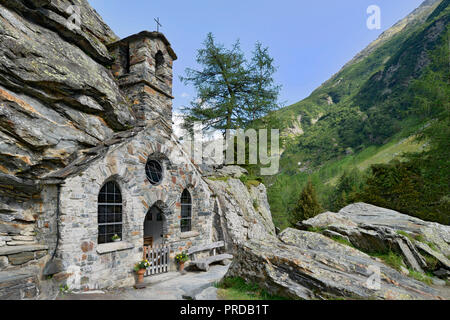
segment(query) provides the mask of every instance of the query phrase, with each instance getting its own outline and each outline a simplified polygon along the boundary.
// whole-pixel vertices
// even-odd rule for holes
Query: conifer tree
[[[311,180],[308,180],[307,184],[301,193],[296,206],[291,215],[290,224],[294,225],[300,221],[306,220],[311,218],[323,212],[323,209],[319,202],[317,198],[316,192]]]
[[[261,118],[279,108],[278,101],[280,86],[274,84],[273,75],[276,69],[266,47],[257,42],[251,59],[247,60],[241,49],[239,40],[229,49],[216,41],[210,32],[203,44],[203,48],[198,50],[196,61],[200,67],[199,70],[188,68],[180,79],[183,83],[193,85],[196,90],[196,96],[189,107],[183,108],[184,115],[184,128],[191,129],[194,122],[202,122],[205,130],[212,129],[224,130],[229,129],[246,128],[251,122]]]
[[[345,170],[339,179],[337,184],[331,197],[331,204],[330,209],[334,212],[336,212],[348,205],[359,201],[358,194],[362,189],[364,183],[363,178],[361,174],[357,168],[354,168],[350,171]]]

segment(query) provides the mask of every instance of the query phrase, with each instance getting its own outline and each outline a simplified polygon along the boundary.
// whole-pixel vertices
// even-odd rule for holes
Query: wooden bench
[[[224,241],[220,241],[214,243],[203,245],[198,246],[194,246],[188,249],[187,254],[190,256],[192,256],[191,261],[192,264],[196,265],[197,268],[203,271],[209,271],[209,265],[215,262],[219,262],[233,259],[233,255],[229,254],[222,254],[216,255],[216,249],[220,248],[225,247]],[[208,257],[197,259],[196,260],[195,255],[201,252],[206,251],[211,251],[211,249],[213,254]]]

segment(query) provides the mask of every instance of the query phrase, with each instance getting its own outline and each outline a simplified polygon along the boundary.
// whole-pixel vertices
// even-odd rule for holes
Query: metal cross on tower
[[[159,16],[158,18],[154,19],[157,24],[157,32],[159,32],[159,27],[163,27],[162,26],[159,20]]]

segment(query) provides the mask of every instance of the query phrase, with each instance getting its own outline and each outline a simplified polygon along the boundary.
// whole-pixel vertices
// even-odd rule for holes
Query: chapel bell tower
[[[172,104],[173,62],[177,57],[166,37],[161,32],[154,32],[144,31],[123,39],[108,46],[110,53],[115,59],[112,69],[114,76],[118,79],[120,87],[127,95],[131,100],[133,109],[140,123],[146,124],[158,118],[163,120],[172,132]]]

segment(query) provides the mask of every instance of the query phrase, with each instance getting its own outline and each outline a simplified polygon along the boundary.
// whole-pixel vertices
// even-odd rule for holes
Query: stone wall
[[[115,62],[112,67],[113,74],[117,78],[121,88],[127,95],[132,103],[132,107],[137,119],[145,123],[159,117],[165,118],[166,122],[172,125],[172,100],[173,62],[177,58],[169,43],[162,33],[154,32],[149,32],[145,31],[138,34],[131,36],[109,45],[109,49],[115,58]]]
[[[165,242],[171,244],[170,267],[173,271],[176,267],[173,256],[191,246],[210,242],[212,237],[212,215],[213,203],[210,190],[198,171],[186,157],[180,165],[174,162],[180,158],[173,156],[173,149],[181,149],[177,143],[152,127],[144,130],[130,140],[112,147],[105,156],[77,175],[67,178],[61,190],[61,238],[57,256],[62,260],[69,287],[76,289],[92,289],[135,284],[133,265],[143,257],[143,241],[144,219],[150,207],[156,204],[164,213],[164,234]],[[98,194],[104,183],[111,180],[117,181],[121,189],[123,201],[123,230],[122,241],[117,243],[97,244],[98,227],[97,218],[97,206]],[[193,197],[192,232],[181,233],[180,227],[181,209],[180,200],[181,194],[186,187]],[[148,157],[157,154],[164,166],[164,179],[157,187],[149,183],[145,173],[145,167]]]
[[[127,94],[129,98],[133,103],[133,109],[138,120],[145,123],[162,117],[169,125],[172,130],[172,102],[171,98],[152,87],[144,83],[137,83],[130,86],[125,86],[123,89]]]
[[[23,274],[0,272],[0,300],[21,300],[32,299],[39,295],[39,291],[35,276],[28,274]]]
[[[0,197],[0,275],[0,296],[10,299],[21,298],[34,298],[48,293],[41,289],[41,285],[44,279],[43,270],[46,264],[54,250],[56,242],[56,218],[57,186],[48,186],[45,190],[32,196],[28,199],[23,198],[19,201],[13,198]]]
[[[0,262],[0,271],[15,266],[20,266],[34,260],[38,260],[47,254],[48,249],[54,247],[56,231],[55,217],[56,211],[56,187],[49,187],[46,192],[42,192],[34,195],[27,200],[23,199],[19,201],[13,198],[0,197],[1,202],[0,207]]]

